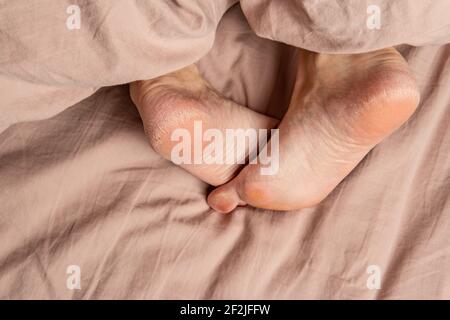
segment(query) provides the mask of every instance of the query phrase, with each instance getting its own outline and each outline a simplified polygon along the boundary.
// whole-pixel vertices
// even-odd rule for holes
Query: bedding
[[[18,1],[0,1],[0,299],[411,299],[450,299],[450,159],[450,26],[448,19],[449,1],[375,1],[383,13],[379,33],[365,27],[367,1],[343,5],[336,1],[201,1]],[[243,207],[226,216],[212,212],[204,200],[210,187],[156,154],[147,143],[138,113],[130,99],[127,82],[155,77],[195,62],[206,79],[223,95],[255,110],[281,118],[289,100],[295,71],[293,65],[299,48],[328,53],[363,52],[394,45],[406,59],[417,78],[421,93],[421,104],[411,119],[391,136],[375,147],[349,176],[323,202],[314,207],[286,213]],[[80,30],[66,29],[67,7],[75,3],[82,9]],[[68,288],[69,266],[79,266],[81,282],[79,288]],[[375,288],[369,284],[374,270],[379,271],[380,285]]]

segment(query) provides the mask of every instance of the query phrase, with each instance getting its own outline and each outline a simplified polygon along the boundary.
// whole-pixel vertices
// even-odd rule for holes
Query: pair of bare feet
[[[258,113],[224,98],[214,91],[202,78],[194,65],[154,79],[132,83],[130,87],[131,96],[139,111],[151,146],[164,157],[170,160],[175,142],[171,139],[171,133],[179,127],[193,132],[194,121],[201,121],[206,128],[214,128],[223,132],[231,128],[279,128],[279,170],[273,175],[261,175],[260,164],[180,164],[183,168],[204,181],[216,187],[207,198],[208,204],[218,212],[227,213],[242,205],[275,210],[293,210],[316,205],[328,195],[351,171],[375,145],[405,122],[413,113],[419,103],[419,94],[414,78],[400,54],[392,47],[374,52],[354,55],[336,55],[318,54],[304,51],[300,54],[296,81],[288,110],[281,121]],[[265,148],[271,148],[270,140]]]

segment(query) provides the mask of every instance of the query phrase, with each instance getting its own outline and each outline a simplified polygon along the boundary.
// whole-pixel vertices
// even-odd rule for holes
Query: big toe
[[[240,198],[236,188],[234,182],[230,182],[226,184],[217,188],[210,193],[207,199],[209,206],[216,211],[220,213],[230,213],[240,205],[245,205]]]
[[[285,189],[288,185],[278,180],[276,176],[269,177],[261,174],[261,166],[258,164],[252,164],[246,166],[236,177],[229,182],[213,190],[209,195],[207,201],[210,207],[216,211],[222,213],[230,213],[239,206],[250,205],[257,208],[282,211],[294,210],[300,206],[295,202],[296,197],[292,198],[292,193]]]

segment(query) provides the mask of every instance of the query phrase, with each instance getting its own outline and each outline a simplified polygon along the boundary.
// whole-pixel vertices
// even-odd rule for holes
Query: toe
[[[216,211],[220,213],[229,213],[234,210],[237,206],[242,205],[246,205],[240,198],[235,185],[235,181],[234,180],[226,184],[217,188],[210,193],[207,199],[209,206]]]
[[[260,165],[248,165],[239,174],[239,175],[229,182],[217,188],[210,193],[207,200],[211,208],[218,212],[225,213],[230,213],[239,206],[250,205],[257,208],[264,209],[282,211],[286,211],[298,209],[312,205],[302,201],[301,203],[297,200],[302,197],[293,196],[291,185],[276,179],[267,178],[267,176],[260,176]]]

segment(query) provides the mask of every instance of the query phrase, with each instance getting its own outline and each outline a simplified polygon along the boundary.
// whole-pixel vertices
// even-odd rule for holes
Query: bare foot
[[[218,130],[225,136],[226,129],[267,129],[272,128],[279,124],[277,120],[258,113],[222,97],[211,88],[201,77],[195,65],[191,65],[178,71],[151,80],[139,81],[130,84],[130,94],[141,116],[147,136],[152,147],[160,154],[168,160],[173,160],[172,153],[174,149],[179,143],[173,136],[176,129],[186,129],[194,138],[196,129],[201,125],[202,132],[212,129]],[[238,163],[231,164],[203,163],[195,163],[194,154],[192,154],[192,162],[179,165],[202,180],[212,185],[217,186],[227,182],[234,177],[243,165]],[[201,147],[204,160],[217,156],[206,149],[207,143],[203,142]],[[224,147],[223,153],[226,158],[227,153],[237,151]],[[239,155],[245,158],[252,151],[246,148],[244,154]],[[194,153],[192,142],[190,152]]]
[[[393,47],[370,53],[354,55],[329,55],[304,52],[299,56],[299,69],[293,94],[289,108],[279,127],[280,161],[278,174],[270,176],[261,176],[258,164],[247,166],[230,182],[214,190],[208,197],[208,204],[217,211],[227,213],[243,203],[262,208],[277,210],[290,210],[313,206],[325,198],[363,158],[374,146],[405,122],[414,113],[419,101],[419,93],[414,79],[401,55]]]

